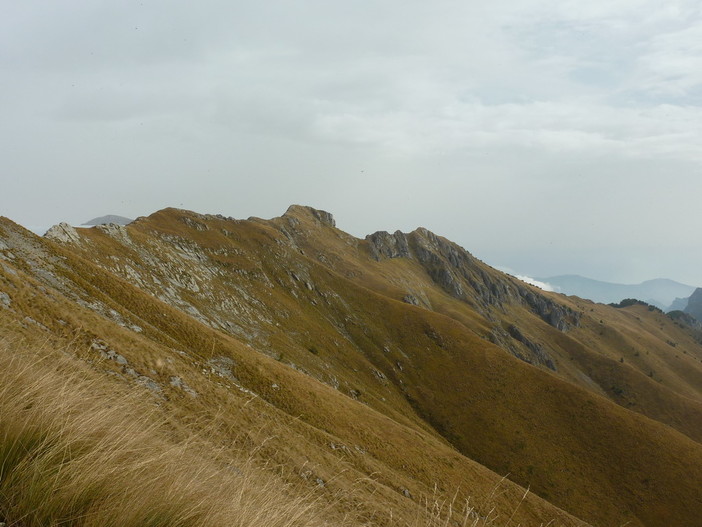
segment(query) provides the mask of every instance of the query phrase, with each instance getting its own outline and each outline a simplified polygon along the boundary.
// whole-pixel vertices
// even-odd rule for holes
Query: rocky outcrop
[[[123,243],[129,243],[130,239],[126,227],[119,224],[110,223],[96,226],[95,228],[103,232],[109,236]]]
[[[63,222],[53,226],[44,235],[46,238],[63,243],[79,243],[81,239],[76,230],[76,229],[67,223]]]
[[[379,231],[365,237],[369,243],[369,247],[373,258],[379,261],[385,258],[401,258],[399,257],[409,258],[410,254],[407,236],[399,230],[393,234],[383,231]]]
[[[563,306],[544,296],[524,287],[519,288],[520,295],[525,303],[537,314],[545,321],[561,331],[566,331],[572,327],[579,327],[581,314],[567,307]]]
[[[687,306],[684,310],[684,312],[696,318],[697,320],[702,322],[702,288],[697,288],[689,298]]]
[[[531,340],[523,334],[521,330],[514,325],[510,325],[507,329],[508,334],[515,340],[523,344],[529,351],[531,355],[531,360],[520,357],[527,362],[541,364],[554,371],[556,370],[555,364],[542,345]]]
[[[547,323],[561,331],[566,331],[570,328],[579,326],[580,314],[521,284],[494,273],[490,273],[485,265],[460,246],[441,237],[424,228],[419,228],[408,235],[398,231],[393,234],[383,231],[376,232],[366,237],[370,254],[376,260],[396,258],[409,258],[417,260],[424,268],[433,281],[451,296],[475,305],[488,315],[491,308],[503,309],[504,305],[515,302],[524,304]]]
[[[322,224],[331,227],[336,227],[336,224],[332,214],[326,211],[313,208],[313,207],[297,205],[291,205],[284,214],[284,217],[306,216],[310,216]]]
[[[673,310],[666,315],[676,322],[681,325],[687,326],[693,329],[702,330],[702,323],[698,319],[691,315],[680,310]]]
[[[11,299],[9,295],[8,294],[4,292],[0,292],[0,306],[5,307],[10,307],[11,303]]]

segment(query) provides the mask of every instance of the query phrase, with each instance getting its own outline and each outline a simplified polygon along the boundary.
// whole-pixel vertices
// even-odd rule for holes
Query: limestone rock
[[[78,243],[82,240],[74,227],[64,222],[62,222],[57,225],[52,226],[45,234],[44,237],[63,243]]]
[[[411,294],[408,294],[403,297],[403,302],[407,303],[412,305],[419,306],[420,304],[419,300],[415,296]]]
[[[310,216],[322,224],[331,227],[336,227],[336,224],[332,214],[326,211],[317,209],[307,206],[295,205],[291,205],[283,216],[289,217],[300,216]]]
[[[97,229],[103,232],[109,236],[123,242],[129,241],[129,237],[127,229],[123,226],[119,224],[113,223],[109,223],[107,224],[101,224],[95,227]]]
[[[11,300],[8,294],[4,292],[0,292],[0,306],[9,307],[10,307],[11,303]]]
[[[369,243],[369,247],[373,258],[379,261],[383,258],[398,258],[402,257],[407,258],[411,257],[409,247],[407,236],[399,230],[392,234],[382,230],[369,235],[365,238]]]

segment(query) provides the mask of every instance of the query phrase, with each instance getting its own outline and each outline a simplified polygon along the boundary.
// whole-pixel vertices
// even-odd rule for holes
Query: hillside
[[[105,390],[138,391],[181,434],[204,435],[220,456],[236,456],[244,448],[257,465],[276,465],[276,475],[294,496],[315,488],[330,524],[353,510],[355,525],[415,525],[427,500],[471,499],[477,519],[525,525],[694,525],[702,508],[702,347],[688,327],[640,304],[621,309],[542,291],[492,269],[455,244],[422,228],[408,234],[379,232],[360,240],[336,228],[330,213],[294,205],[281,218],[239,220],[168,208],[123,226],[107,225],[86,229],[57,225],[43,239],[4,218],[0,223],[0,323],[5,335],[87,370]]]
[[[537,280],[548,283],[557,291],[568,295],[572,295],[602,303],[617,303],[626,298],[635,298],[656,306],[665,311],[673,309],[672,304],[679,298],[688,297],[696,288],[668,279],[658,279],[648,280],[639,284],[623,284],[600,281],[576,275],[564,275],[545,278],[537,278]]]

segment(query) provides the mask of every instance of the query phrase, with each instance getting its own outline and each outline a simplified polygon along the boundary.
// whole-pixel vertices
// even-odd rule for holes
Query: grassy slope
[[[99,370],[130,379],[125,367],[100,357],[88,347],[98,339],[129,361],[128,367],[147,375],[161,386],[165,401],[159,401],[178,422],[205,431],[214,442],[237,450],[256,447],[257,460],[285,467],[283,477],[290,482],[299,481],[301,475],[314,486],[318,477],[325,482],[324,497],[332,502],[325,517],[350,513],[373,519],[373,525],[386,525],[392,513],[393,524],[412,523],[419,514],[415,504],[401,493],[408,488],[416,499],[434,494],[434,485],[449,496],[460,488],[463,495],[472,495],[479,512],[486,516],[491,509],[510,511],[519,501],[524,491],[456,452],[440,438],[399,423],[273,359],[260,355],[233,339],[204,326],[170,306],[161,303],[84,261],[66,253],[71,265],[60,273],[66,283],[75,284],[92,299],[99,299],[143,325],[141,334],[128,331],[88,310],[84,310],[7,264],[2,268],[3,290],[10,291],[13,313],[3,310],[1,318],[4,334],[20,334],[29,339],[55,338],[54,347],[69,339],[78,355]],[[539,518],[560,518],[565,526],[580,524],[536,496],[529,495],[514,518],[533,523]],[[206,360],[213,356],[233,358],[236,383],[210,373]],[[197,398],[188,397],[168,382],[176,374],[200,394]],[[41,331],[36,324],[23,320],[27,315],[51,331]],[[501,489],[492,499],[486,498],[497,486]],[[185,356],[173,351],[185,350]]]
[[[183,349],[197,357],[225,354],[236,359],[239,382],[259,395],[272,424],[286,416],[301,417],[275,429],[284,438],[270,454],[303,465],[312,458],[322,472],[332,459],[360,475],[379,471],[369,503],[403,503],[399,490],[409,488],[415,496],[436,482],[446,492],[458,486],[485,494],[496,477],[452,450],[446,441],[468,456],[501,474],[508,473],[547,499],[598,525],[629,521],[634,525],[686,524],[700,507],[694,482],[702,480],[699,444],[666,426],[641,416],[647,415],[699,440],[699,348],[684,331],[652,313],[636,308],[619,311],[574,300],[562,299],[584,313],[581,327],[562,334],[517,304],[496,315],[452,298],[434,285],[420,266],[405,259],[376,262],[369,258],[365,244],[302,215],[292,245],[281,233],[281,221],[233,222],[191,215],[189,220],[207,223],[211,229],[199,231],[181,222],[182,211],[163,211],[129,228],[130,235],[141,247],[164,248],[152,231],[197,241],[209,260],[224,270],[195,294],[181,292],[205,314],[221,312],[206,294],[209,287],[265,299],[263,306],[235,306],[237,324],[259,329],[246,340],[278,361],[253,352],[220,332],[210,330],[95,268],[90,261],[75,258],[75,250],[65,254],[72,270],[63,272],[91,297],[101,297],[123,315],[131,314],[145,330],[138,337],[112,327],[96,316],[96,334],[105,335],[127,355],[138,354],[145,365],[157,365],[166,347]],[[556,374],[523,363],[485,340],[494,324],[516,324],[531,337],[547,344],[559,368]],[[125,262],[165,281],[174,268],[154,272],[153,261],[143,261],[145,256],[94,229],[81,233],[92,243],[85,255],[126,277]],[[206,384],[197,378],[197,367],[191,364],[189,383],[204,394],[194,402],[185,399],[174,406],[185,417],[222,400],[221,392],[204,395]],[[559,514],[538,500],[530,500],[519,510],[525,519]],[[399,302],[408,287],[421,290],[434,312]],[[330,439],[367,452],[337,450],[323,457],[316,450],[328,447]],[[294,367],[340,389],[335,391],[288,367]],[[186,275],[196,265],[187,259],[179,262]],[[141,285],[157,294],[159,283]],[[337,478],[341,489],[355,479]],[[356,395],[365,406],[338,392]],[[220,427],[233,425],[219,414]],[[249,417],[248,427],[261,422]],[[491,270],[497,280],[508,280]]]
[[[557,376],[612,400],[625,407],[670,425],[699,442],[702,438],[702,353],[692,334],[661,313],[637,306],[625,309],[617,309],[583,300],[550,293],[540,293],[582,313],[580,326],[565,333],[557,330],[520,306],[508,306],[507,310],[494,309],[482,317],[464,303],[432,290],[437,288],[427,278],[424,269],[403,259],[372,262],[363,252],[363,243],[355,256],[344,250],[346,234],[331,236],[329,231],[309,224],[305,228],[307,249],[323,247],[325,261],[332,260],[341,273],[356,276],[356,281],[392,298],[400,299],[407,291],[407,284],[427,290],[434,311],[450,316],[481,336],[489,337],[489,328],[496,323],[503,326],[514,324],[533,340],[544,344],[558,367]],[[476,261],[476,265],[496,282],[507,282],[507,277]],[[394,287],[388,286],[388,282],[401,285]],[[521,283],[516,287],[528,287]]]
[[[49,347],[36,347],[15,341],[2,341],[0,345],[0,367],[4,373],[0,394],[0,521],[11,527],[40,527],[58,525],[134,527],[218,526],[225,525],[287,527],[312,527],[343,524],[340,519],[334,519],[309,489],[285,487],[271,472],[259,469],[244,455],[218,455],[218,450],[204,438],[174,428],[142,393],[127,394],[122,387],[87,369],[77,361]],[[292,497],[290,490],[302,497]]]

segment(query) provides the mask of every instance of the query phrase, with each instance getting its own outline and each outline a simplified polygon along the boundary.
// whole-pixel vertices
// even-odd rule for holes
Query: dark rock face
[[[698,321],[702,322],[702,288],[697,288],[689,298],[687,306],[684,310],[684,312],[695,317]]]
[[[702,323],[698,319],[691,315],[680,310],[674,310],[667,314],[671,319],[681,324],[689,327],[695,329],[702,330]]]
[[[424,228],[420,228],[407,235],[399,231],[392,234],[382,230],[366,237],[371,256],[378,261],[387,258],[409,258],[417,260],[424,268],[433,281],[453,297],[475,305],[488,315],[491,308],[501,309],[504,304],[517,302],[524,304],[550,325],[562,331],[579,326],[580,314],[512,280],[499,277],[487,272],[484,265],[458,245],[438,236]]]
[[[517,358],[527,363],[532,364],[545,366],[553,371],[557,370],[554,362],[543,345],[532,340],[524,334],[520,329],[511,324],[506,330],[500,325],[495,325],[489,337],[490,341],[510,353]]]
[[[520,294],[527,305],[546,322],[561,331],[566,331],[571,327],[578,327],[580,324],[580,313],[558,304],[546,297],[535,293],[525,288],[520,288]]]
[[[404,302],[412,305],[419,306],[420,304],[419,300],[413,295],[409,294],[408,294],[403,297]]]
[[[554,362],[546,352],[544,348],[541,344],[532,341],[523,334],[518,327],[512,325],[507,328],[507,331],[511,337],[525,345],[527,349],[531,352],[534,361],[543,365],[554,371],[556,370]],[[533,360],[525,360],[531,363]]]

